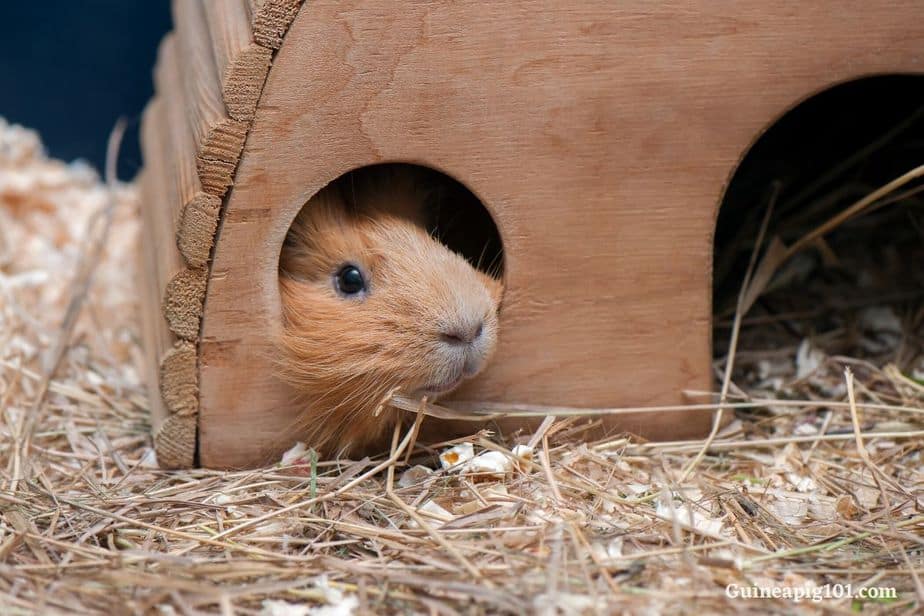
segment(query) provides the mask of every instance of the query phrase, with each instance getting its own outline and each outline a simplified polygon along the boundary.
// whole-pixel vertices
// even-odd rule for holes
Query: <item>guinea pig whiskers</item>
[[[482,266],[488,247],[486,243],[482,248],[482,249],[475,265],[476,269],[480,270],[485,271]]]

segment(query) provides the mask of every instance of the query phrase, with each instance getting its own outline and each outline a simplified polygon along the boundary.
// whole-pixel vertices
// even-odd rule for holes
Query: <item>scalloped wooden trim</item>
[[[198,410],[198,385],[197,350],[195,345],[188,341],[178,341],[175,345],[164,354],[160,366],[160,384],[162,399],[169,413],[179,415],[195,415]]]
[[[146,114],[144,131],[149,137],[145,150],[146,161],[160,172],[142,184],[151,223],[159,228],[151,232],[149,250],[170,251],[163,243],[164,223],[172,216],[176,249],[187,266],[177,272],[177,257],[168,253],[149,255],[146,264],[155,258],[157,267],[146,273],[163,290],[161,312],[165,325],[146,324],[147,340],[176,340],[156,363],[158,399],[152,403],[155,451],[162,468],[185,468],[195,464],[199,399],[198,367],[200,326],[210,266],[209,261],[222,213],[222,199],[233,185],[234,176],[274,55],[303,0],[207,0],[200,2],[173,0],[175,31],[167,35],[161,47],[155,78],[158,98],[161,102],[158,114]],[[147,350],[150,354],[166,346],[162,341]]]
[[[256,0],[252,4],[254,16],[253,21],[254,42],[272,49],[278,49],[281,45],[285,35],[300,7],[303,0]]]
[[[154,444],[155,452],[159,466],[168,469],[190,468],[195,464],[197,433],[197,415],[179,415],[175,414],[168,416],[154,434]]]
[[[256,107],[272,58],[272,50],[253,41],[251,26],[252,20],[250,5],[246,0],[205,0],[205,9],[218,70],[222,77],[222,95],[226,109],[232,119],[249,122],[253,119]]]
[[[241,50],[237,60],[229,69],[225,76],[223,91],[224,100],[229,113],[233,119],[245,121],[252,121],[263,85],[271,63],[273,50],[254,44]]]
[[[167,284],[163,301],[163,308],[164,316],[172,332],[181,339],[194,341],[198,338],[206,287],[207,272],[205,268],[189,268],[179,271]]]
[[[227,118],[213,125],[201,142],[196,161],[199,178],[204,190],[209,193],[221,197],[232,187],[234,175],[250,125],[244,122]]]
[[[176,235],[177,247],[189,265],[198,268],[206,267],[210,255],[219,219],[221,207],[221,197],[203,192],[195,195],[191,201],[185,205],[181,213]]]

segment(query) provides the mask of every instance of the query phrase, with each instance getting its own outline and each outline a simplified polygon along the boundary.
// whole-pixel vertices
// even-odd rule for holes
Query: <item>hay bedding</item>
[[[435,453],[419,450],[408,465],[400,447],[391,459],[315,463],[310,452],[294,451],[276,467],[244,472],[159,471],[150,446],[135,313],[134,254],[138,229],[135,191],[128,185],[109,193],[89,168],[47,160],[34,133],[0,122],[0,543],[0,612],[15,613],[305,614],[416,613],[516,613],[565,614],[765,611],[771,613],[918,611],[924,599],[924,474],[924,390],[908,327],[920,328],[921,312],[897,314],[893,307],[869,305],[865,328],[849,328],[853,337],[786,334],[767,344],[765,328],[744,327],[731,399],[740,402],[735,421],[704,450],[702,442],[648,444],[620,437],[581,443],[585,423],[570,417],[546,421],[539,432],[502,440],[483,433],[466,440],[476,453],[502,452],[479,460],[500,475],[443,470]],[[729,584],[811,589],[828,584],[896,588],[896,600],[729,599],[723,589]],[[114,226],[86,295],[72,282],[91,253],[100,210],[116,199]],[[856,375],[852,390],[860,405],[850,408],[845,366]],[[62,327],[69,306],[79,315],[72,327]],[[56,346],[61,339],[61,358],[55,370]],[[862,347],[854,360],[843,354]]]

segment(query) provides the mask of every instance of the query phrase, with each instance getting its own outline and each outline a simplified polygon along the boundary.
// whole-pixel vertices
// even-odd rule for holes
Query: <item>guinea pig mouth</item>
[[[457,387],[462,381],[464,377],[463,372],[459,373],[445,380],[427,384],[415,392],[416,395],[421,397],[426,396],[431,398],[437,396],[448,393]]]
[[[481,356],[472,356],[469,354],[464,359],[461,366],[455,366],[451,373],[443,379],[432,381],[417,389],[414,393],[415,396],[420,397],[426,396],[432,399],[448,393],[457,388],[464,380],[476,376],[484,366],[484,362]]]

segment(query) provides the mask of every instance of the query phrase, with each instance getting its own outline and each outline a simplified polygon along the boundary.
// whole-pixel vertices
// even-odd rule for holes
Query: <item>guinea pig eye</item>
[[[348,264],[343,266],[336,274],[335,281],[338,291],[345,295],[355,295],[365,290],[366,286],[362,273],[355,265]]]

